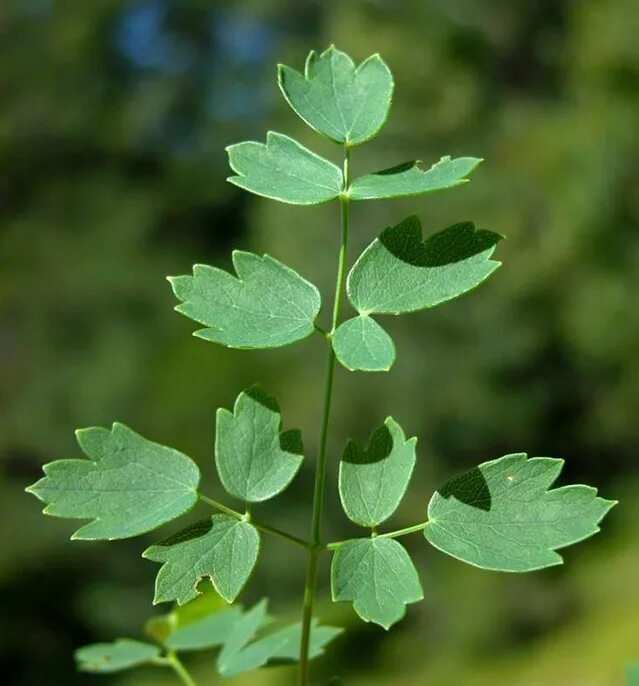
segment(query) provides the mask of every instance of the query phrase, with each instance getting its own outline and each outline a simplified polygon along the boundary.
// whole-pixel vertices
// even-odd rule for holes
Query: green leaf
[[[400,426],[389,416],[382,426],[373,433],[365,450],[354,441],[349,441],[339,466],[339,489],[342,505],[348,517],[357,524],[364,527],[374,527],[389,518],[395,511],[403,497],[411,477],[416,458],[415,452],[416,438],[407,440]]]
[[[542,457],[528,459],[524,453],[509,455],[487,462],[451,480],[434,494],[428,507],[428,522],[424,531],[425,538],[438,549],[470,564],[486,569],[513,572],[526,572],[559,564],[564,561],[556,550],[585,539],[599,531],[599,523],[615,503],[598,497],[596,489],[582,485],[574,485],[548,490],[562,469],[563,460]]]
[[[345,542],[338,547],[333,557],[331,571],[332,596],[334,601],[352,601],[356,612],[365,622],[373,622],[387,629],[404,617],[406,604],[417,602],[423,598],[422,588],[415,568],[406,550],[396,541],[390,538],[377,537],[369,539],[358,539]]]
[[[465,157],[452,159],[448,156],[442,158],[426,171],[421,171],[418,161],[411,161],[383,170],[357,178],[352,182],[348,190],[349,196],[353,200],[387,199],[418,195],[456,187],[467,182],[467,178],[483,160],[471,157]]]
[[[373,372],[388,371],[394,362],[395,358],[395,347],[392,339],[386,331],[374,320],[368,316],[362,315],[343,322],[336,330],[332,340],[332,344],[337,358],[343,366],[352,371],[356,370]]]
[[[639,663],[634,663],[626,666],[625,670],[625,674],[627,686],[639,686]]]
[[[145,664],[151,663],[160,656],[160,647],[130,639],[119,639],[111,643],[100,643],[86,646],[79,649],[75,652],[75,659],[79,670],[87,672],[106,673],[117,672]]]
[[[343,175],[339,167],[317,155],[289,137],[275,132],[268,132],[266,144],[253,141],[244,142],[227,147],[230,166],[237,175],[228,178],[229,182],[255,194],[292,204],[307,205],[323,203],[337,198],[343,190]]]
[[[248,252],[234,251],[232,258],[237,277],[223,270],[205,265],[194,265],[193,276],[168,277],[175,295],[181,302],[175,310],[208,327],[194,333],[198,337],[233,348],[272,348],[290,344],[307,337],[314,332],[314,321],[320,311],[321,301],[317,288],[288,267],[267,255],[262,257]]]
[[[232,413],[224,408],[218,409],[215,451],[217,469],[223,485],[229,494],[248,502],[259,502],[273,497],[285,489],[296,475],[303,461],[303,446],[299,430],[282,431],[281,412],[276,400],[265,393],[261,388],[255,386],[239,394]]]
[[[198,498],[197,491],[200,475],[196,464],[185,455],[175,450],[149,441],[121,423],[114,423],[111,430],[98,427],[77,430],[76,435],[80,447],[90,460],[69,459],[56,461],[44,466],[46,476],[26,490],[48,504],[43,513],[58,517],[94,520],[75,532],[71,538],[85,540],[110,540],[132,537],[152,530],[182,515],[194,506]]]
[[[359,257],[348,276],[347,290],[350,301],[360,314],[378,313],[399,314],[433,307],[468,292],[479,285],[500,266],[499,262],[490,259],[501,236],[485,230],[476,230],[472,223],[456,224],[423,240],[420,221],[412,215],[395,226],[387,228]]]
[[[260,545],[259,534],[253,525],[224,514],[219,514],[201,521],[149,548],[143,553],[143,557],[163,564],[156,579],[154,603],[177,601],[181,606],[198,596],[197,585],[205,577],[209,577],[216,591],[228,602],[232,602],[238,595],[248,579],[256,563]]]
[[[179,651],[202,650],[222,646],[243,614],[241,606],[234,606],[226,610],[213,614],[174,630],[164,643],[168,649]]]
[[[379,55],[372,55],[357,67],[349,56],[332,46],[318,56],[315,51],[311,51],[306,61],[304,74],[284,65],[278,65],[278,81],[282,93],[295,112],[312,128],[335,142],[351,146],[363,143],[373,137],[385,123],[390,107],[393,90],[393,80],[391,72]]]
[[[238,658],[244,648],[255,636],[259,629],[271,622],[270,618],[267,613],[267,600],[263,599],[240,617],[229,634],[217,659],[218,672],[223,676],[232,676],[237,665]]]

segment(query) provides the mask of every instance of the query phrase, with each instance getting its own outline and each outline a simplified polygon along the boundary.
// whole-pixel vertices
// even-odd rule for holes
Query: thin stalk
[[[176,653],[172,652],[168,652],[166,659],[166,662],[175,672],[185,686],[198,686],[178,657]]]
[[[274,527],[255,521],[248,512],[243,514],[235,510],[204,495],[200,494],[198,498],[215,509],[219,510],[239,520],[249,521],[259,530],[263,532],[280,538],[305,549],[312,549],[313,547],[309,542]]]
[[[407,535],[421,531],[425,529],[427,525],[427,522],[423,522],[412,526],[389,532],[381,534],[373,533],[372,538],[395,538]],[[324,548],[326,550],[334,550],[344,543],[345,541],[329,542]]]
[[[320,437],[315,476],[311,531],[311,544],[304,589],[301,644],[300,649],[298,686],[307,686],[309,679],[309,657],[310,635],[314,601],[318,557],[323,548],[321,541],[321,530],[326,474],[326,450],[330,415],[335,364],[335,355],[331,340],[339,323],[343,291],[345,286],[349,224],[349,198],[346,192],[349,186],[350,148],[345,145],[343,163],[344,193],[340,196],[341,232],[341,241],[334,299],[331,330],[327,337],[329,347],[327,360],[322,417],[320,425]]]

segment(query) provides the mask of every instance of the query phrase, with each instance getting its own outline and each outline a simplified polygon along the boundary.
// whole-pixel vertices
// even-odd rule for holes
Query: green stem
[[[312,545],[306,541],[293,535],[271,526],[254,521],[249,513],[243,514],[235,510],[204,495],[199,494],[199,499],[212,507],[239,520],[249,521],[259,530],[263,532],[280,538],[308,550],[313,549]]]
[[[169,652],[166,658],[166,662],[174,671],[178,676],[183,684],[186,686],[198,686],[176,654],[173,652]]]
[[[310,635],[314,601],[318,557],[323,547],[321,541],[321,530],[326,474],[326,450],[330,415],[335,364],[335,355],[331,340],[339,323],[343,291],[345,286],[349,224],[349,197],[345,191],[340,197],[341,221],[341,241],[334,299],[331,331],[327,337],[329,348],[327,360],[323,407],[321,422],[318,455],[315,476],[311,532],[311,544],[304,590],[302,628],[299,663],[298,686],[307,686],[309,679],[309,657]],[[350,148],[345,145],[343,166],[344,192],[349,186]]]
[[[424,530],[428,523],[424,522],[415,525],[390,532],[379,534],[373,533],[372,538],[395,538],[414,533]],[[337,548],[347,541],[337,541],[326,544],[324,550],[333,550]]]

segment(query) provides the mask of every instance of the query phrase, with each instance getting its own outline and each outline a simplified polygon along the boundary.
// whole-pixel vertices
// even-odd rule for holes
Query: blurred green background
[[[639,288],[639,4],[634,0],[292,0],[219,2],[215,0],[3,0],[0,6],[0,541],[0,671],[2,684],[155,686],[171,683],[154,670],[112,678],[75,674],[71,653],[77,645],[124,635],[140,638],[144,619],[163,610],[151,606],[155,566],[138,555],[156,536],[109,544],[70,543],[71,523],[41,517],[39,503],[22,492],[50,459],[79,456],[72,429],[119,419],[152,439],[182,449],[202,465],[208,493],[221,494],[211,462],[214,412],[255,381],[281,400],[286,425],[302,427],[309,457],[303,472],[281,499],[260,508],[260,516],[303,536],[306,531],[320,404],[323,346],[319,337],[287,349],[251,353],[224,349],[191,337],[192,323],[176,314],[165,275],[185,273],[195,261],[229,267],[232,246],[272,254],[330,292],[339,237],[337,206],[294,207],[254,198],[227,184],[225,145],[277,129],[336,161],[340,150],[316,136],[290,111],[276,89],[276,62],[301,67],[308,51],[335,43],[359,60],[379,50],[396,76],[392,116],[378,139],[352,154],[355,175],[418,157],[430,164],[443,154],[483,156],[487,160],[464,188],[429,197],[353,207],[352,257],[385,227],[416,211],[429,232],[467,218],[509,237],[498,249],[505,266],[482,289],[443,308],[386,322],[397,343],[398,361],[389,375],[338,373],[332,428],[326,534],[331,539],[355,533],[341,512],[335,490],[335,463],[348,436],[363,440],[390,412],[419,442],[419,460],[411,491],[392,522],[393,529],[421,519],[431,490],[454,472],[511,451],[567,458],[562,481],[586,480],[621,502],[606,521],[604,533],[566,553],[566,567],[520,577],[479,571],[429,549],[418,535],[405,539],[420,569],[426,597],[391,634],[357,621],[350,607],[321,602],[322,617],[349,630],[315,667],[319,685],[338,673],[348,686],[619,686],[624,662],[639,657],[639,308],[635,299]],[[294,617],[303,585],[304,555],[269,539],[243,603],[268,595],[275,614]],[[268,669],[235,681],[240,686],[292,684],[292,670]],[[204,686],[216,684],[210,655],[190,663]],[[320,571],[326,589],[328,558]]]

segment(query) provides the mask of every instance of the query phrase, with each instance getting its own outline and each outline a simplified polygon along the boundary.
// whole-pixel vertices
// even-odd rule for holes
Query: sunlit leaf
[[[200,475],[196,464],[185,455],[175,450],[149,441],[122,424],[115,423],[111,430],[96,427],[78,430],[76,434],[79,445],[90,460],[66,459],[47,464],[44,468],[46,476],[26,490],[47,504],[44,513],[58,517],[94,520],[75,532],[73,539],[94,540],[107,540],[131,537],[154,529],[188,511],[198,500],[197,490]]]
[[[313,50],[307,57],[304,74],[281,64],[278,71],[280,90],[296,113],[312,128],[336,142],[354,145],[362,143],[374,136],[384,124],[390,107],[393,89],[393,80],[390,70],[378,54],[373,55],[357,66],[349,56],[332,46],[319,55]]]
[[[456,158],[444,157],[424,172],[417,161],[412,161],[387,169],[356,178],[349,187],[349,196],[353,200],[387,199],[424,194],[455,187],[468,182],[467,178],[483,160],[471,157]]]
[[[255,386],[239,394],[232,412],[222,408],[218,410],[215,450],[217,469],[224,488],[232,495],[244,501],[257,502],[271,498],[284,490],[295,476],[303,461],[303,446],[299,430],[282,431],[281,413],[277,401]]]
[[[587,538],[599,531],[599,523],[615,503],[598,497],[596,489],[582,485],[572,485],[548,490],[558,476],[563,466],[563,460],[542,457],[527,459],[526,454],[512,454],[485,463],[451,480],[434,494],[428,507],[428,523],[424,531],[425,538],[438,549],[470,564],[487,569],[512,572],[525,572],[560,564],[564,561],[557,550]]]
[[[233,184],[258,195],[292,204],[308,205],[322,203],[338,197],[343,189],[343,175],[339,167],[317,155],[287,136],[269,131],[266,144],[252,141],[244,142],[227,147],[230,166],[237,175],[227,179]]]
[[[237,277],[221,269],[205,265],[194,265],[193,276],[168,277],[175,294],[181,303],[174,309],[207,327],[194,333],[200,338],[235,348],[273,348],[293,343],[310,335],[314,330],[314,321],[320,310],[321,300],[317,289],[293,270],[267,255],[260,257],[252,253],[233,251],[233,262]]]
[[[198,595],[197,585],[205,577],[209,577],[217,592],[230,603],[235,599],[247,581],[255,565],[259,553],[260,541],[259,534],[253,525],[225,514],[219,514],[197,523],[157,544],[150,547],[143,553],[143,557],[163,564],[157,576],[154,603],[177,601],[181,606]]]
[[[343,366],[352,371],[356,370],[374,372],[388,371],[394,362],[395,358],[395,349],[393,341],[389,335],[375,320],[368,316],[362,315],[345,321],[336,330],[332,340],[332,344],[337,358]]]
[[[358,615],[366,622],[375,622],[386,629],[404,617],[406,605],[421,600],[423,596],[421,585],[415,568],[408,554],[401,544],[390,538],[377,537],[351,540],[340,545],[334,553],[331,570],[332,597],[334,601],[350,601]]]

